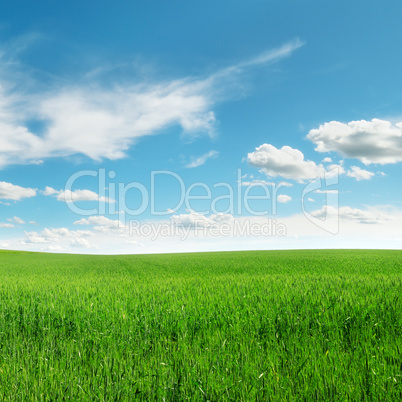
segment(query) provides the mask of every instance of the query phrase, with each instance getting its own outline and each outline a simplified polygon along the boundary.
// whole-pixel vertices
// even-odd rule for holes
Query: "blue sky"
[[[155,1],[114,3],[105,1],[67,2],[2,2],[0,13],[0,247],[8,249],[89,253],[135,253],[251,249],[367,247],[402,248],[402,212],[400,178],[402,156],[401,39],[400,2],[265,1],[243,2],[233,0],[216,2]]]

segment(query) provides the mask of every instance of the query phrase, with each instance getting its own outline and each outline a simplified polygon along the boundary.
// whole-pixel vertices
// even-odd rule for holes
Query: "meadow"
[[[0,251],[0,400],[89,400],[227,401],[282,400],[402,400],[402,251],[310,250],[306,251],[265,251],[119,256],[96,256],[49,254]]]

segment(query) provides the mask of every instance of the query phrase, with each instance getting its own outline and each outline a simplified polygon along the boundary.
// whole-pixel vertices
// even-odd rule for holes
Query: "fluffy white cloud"
[[[2,85],[0,81],[0,167],[17,163],[32,163],[48,157],[61,157],[78,154],[97,160],[104,158],[115,159],[124,157],[127,149],[141,137],[155,134],[170,126],[179,125],[186,134],[195,135],[202,133],[213,134],[215,118],[212,108],[218,102],[231,98],[230,93],[233,87],[237,88],[243,72],[255,66],[271,64],[289,55],[304,44],[296,39],[279,48],[263,53],[256,57],[220,70],[206,77],[195,77],[152,83],[131,84],[102,87],[98,83],[87,82],[68,87],[58,84],[54,86],[58,89],[32,94],[23,93],[4,88],[13,88],[13,82]],[[26,122],[36,120],[44,124],[42,132],[32,132]],[[14,80],[20,79],[24,72],[20,72]]]
[[[358,181],[364,180],[368,180],[372,178],[375,174],[369,171],[365,170],[362,169],[356,166],[352,166],[350,170],[347,172],[347,176],[354,178]]]
[[[343,161],[339,161],[341,162],[338,164],[332,164],[328,166],[327,167],[327,172],[326,176],[328,179],[328,177],[341,175],[345,173],[345,170],[343,166]]]
[[[100,196],[96,193],[90,190],[85,189],[83,190],[73,190],[75,191],[67,190],[56,190],[51,187],[47,186],[43,192],[43,194],[47,196],[52,195],[56,196],[57,200],[65,202],[88,201],[99,201],[104,202],[113,203],[116,201],[104,196]]]
[[[311,179],[321,176],[325,171],[322,165],[316,165],[316,163],[312,161],[304,160],[304,154],[300,151],[284,145],[280,150],[270,144],[264,144],[258,147],[257,147],[255,151],[248,154],[247,159],[251,165],[260,168],[268,176],[274,177],[279,176],[289,179],[300,181]]]
[[[172,223],[176,226],[185,227],[196,228],[207,227],[211,225],[212,224],[210,220],[205,216],[201,214],[199,214],[195,212],[191,212],[187,214],[184,214],[174,215],[170,218]]]
[[[48,196],[52,195],[56,195],[60,193],[61,193],[61,189],[60,191],[48,186],[46,186],[45,190],[43,192],[44,195]]]
[[[214,150],[212,150],[207,153],[206,153],[199,157],[193,159],[190,163],[185,166],[188,168],[193,168],[198,167],[204,164],[208,159],[215,158],[219,155],[219,152]]]
[[[83,218],[79,220],[74,222],[75,225],[91,225],[95,226],[114,227],[118,227],[122,226],[122,223],[118,220],[113,220],[108,218],[104,216],[91,216],[87,218]]]
[[[388,121],[378,119],[374,119],[370,121],[363,120],[350,122],[345,124],[337,121],[332,121],[319,126],[319,128],[311,130],[307,136],[307,138],[317,145],[315,149],[319,152],[325,152],[336,151],[345,157],[358,159],[366,165],[374,163],[385,164],[400,162],[402,161],[402,122],[394,124]]]
[[[292,199],[293,198],[289,196],[284,194],[281,194],[277,196],[277,201],[280,203],[286,203],[291,201]]]
[[[0,199],[4,199],[13,200],[17,201],[22,199],[32,197],[36,195],[36,189],[28,188],[21,187],[7,182],[0,182]],[[1,126],[0,128],[0,134],[1,132]]]
[[[92,232],[82,230],[72,231],[66,228],[62,227],[63,228],[46,228],[41,232],[44,237],[49,238],[70,237],[74,237],[74,238],[82,236],[90,236]]]
[[[27,232],[23,241],[21,242],[23,245],[28,244],[42,244],[47,242],[47,240],[42,236],[36,232]]]
[[[82,246],[86,247],[90,247],[90,242],[86,239],[94,234],[89,231],[85,231],[81,230],[73,231],[63,227],[61,228],[46,228],[39,232],[32,231],[30,232],[25,232],[25,237],[19,244],[25,245],[36,244],[45,245],[58,248],[54,250],[49,249],[49,251],[61,251],[65,249],[62,245],[70,247]]]
[[[127,228],[125,224],[118,220],[113,220],[108,218],[104,216],[91,216],[87,218],[83,218],[79,220],[74,222],[75,225],[91,225],[95,231],[99,232],[120,234],[125,232]]]
[[[45,132],[41,136],[29,131],[24,122],[30,116],[21,116],[20,121],[0,121],[0,167],[14,163],[25,163],[54,156],[67,156],[77,154],[83,154],[98,161],[102,158],[117,159],[125,156],[125,152],[134,141],[143,136],[154,134],[168,126],[177,124],[181,126],[185,132],[212,132],[215,119],[214,114],[210,109],[210,100],[204,93],[208,89],[199,87],[199,83],[186,80],[148,86],[135,86],[105,90],[90,88],[66,88],[57,93],[39,94],[34,104],[26,105],[35,118],[46,122]],[[18,108],[14,114],[20,113]],[[10,116],[14,120],[18,116]]]

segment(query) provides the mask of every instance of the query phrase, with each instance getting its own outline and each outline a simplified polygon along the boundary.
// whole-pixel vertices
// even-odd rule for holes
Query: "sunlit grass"
[[[402,251],[326,251],[244,252],[134,256],[87,256],[0,252],[0,400],[57,400],[62,398],[76,400],[220,400],[401,400],[402,393]]]

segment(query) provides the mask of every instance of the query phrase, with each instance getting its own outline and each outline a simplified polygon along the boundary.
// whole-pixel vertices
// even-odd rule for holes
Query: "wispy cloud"
[[[257,66],[269,65],[289,56],[304,44],[300,40],[295,40],[275,49],[267,51],[255,57],[217,71],[206,77],[188,77],[181,79],[145,84],[132,83],[104,86],[91,80],[77,85],[64,85],[58,82],[54,89],[31,91],[24,91],[15,84],[24,76],[23,68],[18,72],[19,78],[14,74],[5,74],[0,70],[0,167],[15,164],[32,163],[50,157],[64,157],[77,154],[82,154],[97,161],[103,158],[116,159],[124,157],[127,151],[140,137],[157,134],[167,127],[177,125],[188,135],[214,134],[215,116],[213,108],[216,103],[226,100],[231,97],[225,95],[241,80],[243,73]],[[42,129],[34,130],[28,122],[37,121]]]
[[[1,223],[0,221],[0,228],[14,228],[15,225],[10,223]]]
[[[352,208],[348,206],[343,206],[338,209],[330,206],[325,206],[318,210],[312,212],[312,215],[318,218],[324,219],[329,217],[333,217],[342,219],[348,221],[353,221],[364,224],[380,224],[391,218],[384,214],[384,213],[372,210],[363,210],[356,208]]]
[[[185,166],[188,168],[193,168],[198,167],[204,164],[208,159],[215,158],[219,155],[219,152],[214,150],[212,150],[198,157],[193,159],[190,163]]]
[[[286,43],[280,47],[273,49],[266,50],[255,57],[240,62],[231,66],[222,69],[218,71],[209,78],[210,80],[219,79],[225,76],[231,76],[234,74],[238,74],[243,72],[247,69],[260,65],[267,65],[275,63],[284,58],[288,57],[296,50],[306,44],[297,38]]]
[[[20,218],[16,216],[12,217],[14,218],[8,218],[7,220],[10,222],[20,224],[25,224],[25,221]]]
[[[365,180],[369,180],[376,175],[372,172],[362,169],[361,168],[356,166],[352,166],[350,170],[347,172],[347,176],[354,178],[358,181]]]

